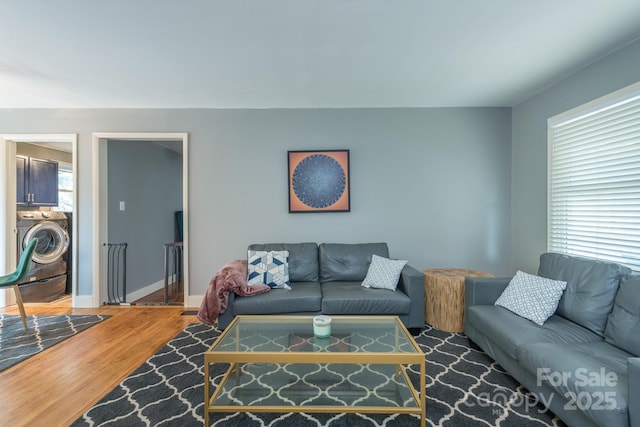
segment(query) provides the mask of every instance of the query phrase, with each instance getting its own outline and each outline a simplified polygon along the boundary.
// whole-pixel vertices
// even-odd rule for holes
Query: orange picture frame
[[[288,171],[289,213],[332,212],[350,212],[350,150],[343,149],[341,150],[322,150],[288,151]]]

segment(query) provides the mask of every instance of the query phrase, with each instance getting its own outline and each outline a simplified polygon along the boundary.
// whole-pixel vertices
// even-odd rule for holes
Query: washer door
[[[65,254],[68,249],[69,241],[69,237],[67,232],[60,225],[55,222],[49,221],[45,221],[37,224],[28,230],[23,240],[23,250],[34,237],[40,239],[33,253],[32,261],[41,264],[49,264],[57,261]]]

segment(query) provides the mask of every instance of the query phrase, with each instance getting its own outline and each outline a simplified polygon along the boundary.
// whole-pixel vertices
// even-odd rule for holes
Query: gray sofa
[[[466,278],[465,334],[531,392],[548,408],[570,426],[640,427],[640,275],[634,274],[627,268],[613,263],[546,252],[540,257],[539,276],[568,282],[555,314],[540,326],[494,303],[508,284],[511,278]]]
[[[226,311],[218,317],[218,328],[225,329],[236,315],[286,314],[291,315],[314,314],[339,315],[398,315],[407,328],[424,328],[424,279],[422,273],[406,264],[402,271],[396,291],[381,289],[363,288],[361,284],[366,275],[373,254],[389,258],[387,243],[345,244],[317,243],[276,243],[274,244],[251,244],[248,249],[259,251],[272,251],[289,250],[288,264],[291,290],[275,289],[263,294],[251,296],[241,296],[231,293]]]

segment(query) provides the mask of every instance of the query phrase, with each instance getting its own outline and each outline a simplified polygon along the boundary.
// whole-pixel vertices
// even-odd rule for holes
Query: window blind
[[[623,96],[590,105],[565,117],[560,116],[549,121],[548,238],[548,251],[603,259],[623,264],[635,270],[640,270],[640,89]]]

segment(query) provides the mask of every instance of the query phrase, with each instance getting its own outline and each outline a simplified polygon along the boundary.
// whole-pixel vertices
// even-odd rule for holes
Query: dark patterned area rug
[[[478,426],[563,426],[562,422],[538,404],[532,396],[484,353],[470,348],[465,335],[447,333],[428,327],[416,339],[427,356],[427,425],[453,427]],[[86,413],[74,422],[74,426],[203,426],[203,354],[220,333],[215,328],[201,324],[191,324],[173,339]],[[420,426],[419,418],[413,415],[372,414],[256,413],[214,413],[211,418],[213,426],[257,427],[262,426],[324,426],[335,427],[386,426],[393,427]],[[217,385],[228,365],[212,366],[212,381]],[[408,366],[408,374],[415,386],[419,384],[419,370],[417,366]]]
[[[28,331],[24,331],[20,315],[0,314],[0,372],[66,339],[102,321],[111,316],[97,315],[66,315],[62,316],[46,315],[33,315],[27,316]]]

